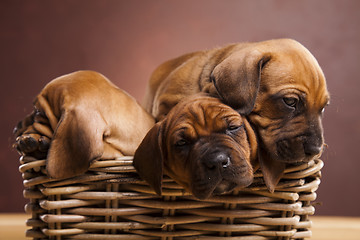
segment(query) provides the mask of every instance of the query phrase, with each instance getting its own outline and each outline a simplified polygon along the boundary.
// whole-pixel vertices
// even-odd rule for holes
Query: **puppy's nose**
[[[304,146],[304,150],[305,154],[309,156],[313,156],[319,154],[322,150],[322,146],[318,146],[314,144],[305,144]]]
[[[210,169],[214,169],[218,167],[226,168],[227,167],[230,165],[230,157],[226,154],[221,152],[213,155],[213,157],[212,157],[205,162],[205,165]]]

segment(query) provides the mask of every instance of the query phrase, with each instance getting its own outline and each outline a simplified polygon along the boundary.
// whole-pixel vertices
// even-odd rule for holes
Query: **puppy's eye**
[[[176,147],[182,147],[188,144],[186,140],[182,139],[178,140],[175,144]]]
[[[236,130],[240,128],[240,126],[236,125],[231,125],[227,128],[229,131],[232,131]]]
[[[226,132],[231,133],[237,132],[239,130],[244,126],[242,125],[229,125],[226,130]]]
[[[290,107],[295,108],[298,102],[298,99],[297,98],[289,97],[285,97],[284,96],[283,101],[286,105]]]
[[[323,116],[325,111],[325,107],[320,110],[320,115]]]

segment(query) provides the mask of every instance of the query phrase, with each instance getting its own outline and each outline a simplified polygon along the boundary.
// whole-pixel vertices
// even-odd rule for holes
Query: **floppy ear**
[[[285,169],[286,164],[282,162],[272,159],[268,156],[266,152],[260,149],[259,154],[258,152],[258,157],[260,168],[263,174],[264,180],[269,192],[273,193],[283,174]]]
[[[86,172],[89,166],[91,161],[100,158],[103,152],[103,131],[105,124],[98,113],[87,112],[86,110],[76,107],[75,109],[69,110],[64,110],[55,130],[48,154],[47,159],[47,171],[49,176],[55,178],[69,178]]]
[[[243,49],[232,54],[226,58],[215,67],[211,75],[211,79],[220,98],[228,105],[234,108],[241,114],[249,114],[254,107],[256,98],[259,88],[261,77],[261,71],[266,62],[270,61],[270,55],[261,53],[256,50]]]
[[[146,181],[155,192],[159,195],[161,195],[162,191],[163,162],[163,157],[162,136],[162,131],[161,122],[157,122],[149,131],[137,149],[134,155],[133,164],[139,175],[142,179]]]
[[[257,138],[255,132],[253,128],[250,124],[248,120],[243,116],[242,118],[244,123],[247,136],[249,144],[250,144],[250,162],[254,170],[259,167],[258,159],[257,154],[258,156],[258,143]]]

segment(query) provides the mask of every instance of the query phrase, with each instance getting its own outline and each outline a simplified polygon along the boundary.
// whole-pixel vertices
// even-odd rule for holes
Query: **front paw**
[[[32,133],[30,134],[25,134],[20,136],[16,138],[16,141],[14,145],[14,148],[23,155],[27,155],[32,156],[38,159],[43,158],[45,158],[50,145],[50,139],[45,136],[42,136],[38,134]]]
[[[15,145],[16,148],[19,152],[27,154],[35,151],[38,149],[39,145],[38,139],[40,138],[40,135],[36,134],[25,134],[27,135],[22,135],[18,137],[17,137]]]

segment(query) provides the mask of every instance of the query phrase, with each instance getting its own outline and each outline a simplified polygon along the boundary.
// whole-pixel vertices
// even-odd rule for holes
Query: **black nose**
[[[211,169],[215,169],[219,167],[224,168],[228,167],[230,164],[230,158],[226,153],[220,152],[221,153],[212,154],[212,156],[205,160],[205,164],[207,168]]]
[[[319,154],[322,150],[322,146],[318,146],[315,144],[305,144],[304,146],[304,150],[305,154],[309,156],[313,156]]]

